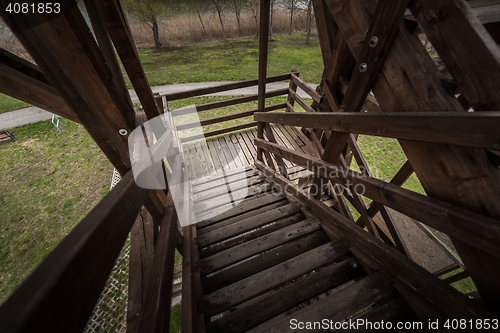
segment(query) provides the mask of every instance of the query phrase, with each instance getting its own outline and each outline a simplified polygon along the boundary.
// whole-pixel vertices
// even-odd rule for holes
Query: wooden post
[[[269,32],[270,16],[270,0],[262,0],[260,7],[260,24],[259,47],[259,61],[258,92],[259,96],[258,103],[258,108],[259,112],[263,112],[265,107],[266,79],[267,73],[268,49]]]

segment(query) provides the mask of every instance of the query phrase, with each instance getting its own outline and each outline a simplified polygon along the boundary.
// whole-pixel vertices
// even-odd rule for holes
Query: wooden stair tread
[[[202,235],[208,232],[221,228],[231,225],[240,221],[254,216],[273,209],[279,207],[286,205],[289,202],[285,198],[281,198],[281,200],[251,211],[245,213],[231,218],[229,218],[219,222],[200,229],[198,229],[198,235]]]
[[[310,274],[297,281],[291,283],[282,288],[268,292],[249,301],[233,308],[231,312],[219,319],[209,323],[207,326],[207,332],[243,332],[265,321],[326,291],[355,278],[364,273],[361,267],[352,257],[339,263],[335,263]]]
[[[281,195],[277,195],[270,193],[265,193],[265,194],[247,199],[244,200],[244,202],[226,211],[221,212],[220,214],[212,218],[207,219],[196,224],[198,229],[214,224],[221,221],[225,219],[231,218],[242,214],[262,207],[276,202],[282,200],[284,197]]]
[[[222,214],[227,208],[233,206],[233,198],[246,197],[238,205],[244,203],[245,199],[261,195],[264,193],[268,192],[272,189],[272,185],[266,182],[262,182],[256,186],[248,187],[244,187],[239,189],[235,191],[230,192],[231,202],[232,203],[228,203],[228,198],[227,194],[218,196],[214,198],[209,198],[206,200],[199,202],[195,202],[194,206],[194,210],[196,215],[204,214],[205,212],[210,211],[211,215],[214,216],[214,211],[221,211]]]
[[[224,228],[220,228],[198,236],[197,242],[199,247],[204,247],[224,240],[254,229],[284,217],[300,212],[300,205],[296,203],[290,203],[290,204],[269,210],[257,215],[240,221],[227,226]]]
[[[233,306],[237,305],[294,279],[349,254],[348,245],[346,241],[341,239],[326,244],[304,253],[249,277],[225,287],[217,291],[204,296],[199,303],[200,310],[207,315],[213,315],[221,312]]]
[[[273,248],[280,245],[309,233],[319,230],[321,223],[317,220],[308,219],[291,225],[263,236],[258,237],[244,243],[228,249],[207,258],[201,259],[197,264],[197,270],[203,274],[207,274],[243,260],[251,256]]]
[[[296,256],[328,242],[330,240],[323,231],[317,231],[303,237],[292,241],[259,255],[254,256],[250,258],[210,276],[203,280],[204,293],[210,293],[225,286],[236,282]]]
[[[261,236],[268,234],[286,227],[305,219],[304,215],[301,213],[297,213],[293,215],[276,221],[262,228],[256,229],[249,233],[242,234],[237,237],[215,244],[200,251],[200,258],[206,258],[215,254],[231,248],[238,245]]]
[[[272,328],[272,332],[290,332],[290,319],[296,319],[297,321],[308,322],[320,321],[324,319],[329,319],[335,321],[340,321],[348,317],[378,301],[395,291],[392,281],[385,272],[380,271],[364,278],[349,286],[318,301],[311,305],[284,317],[276,317],[248,331],[249,332],[269,332]]]
[[[248,178],[240,179],[234,182],[226,183],[221,186],[213,187],[204,191],[200,191],[193,195],[193,200],[198,203],[208,200],[216,200],[219,196],[228,194],[228,189],[232,192],[238,190],[263,183],[264,181],[262,177],[258,175]]]
[[[243,169],[231,170],[222,170],[212,175],[196,179],[191,180],[192,185],[202,190],[204,184],[217,182],[232,177],[236,177],[245,175],[250,176],[258,174],[258,170],[249,166]]]

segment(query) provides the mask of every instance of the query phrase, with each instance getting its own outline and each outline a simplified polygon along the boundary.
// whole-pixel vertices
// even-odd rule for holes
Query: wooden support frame
[[[267,177],[280,186],[288,195],[293,197],[318,215],[324,223],[323,228],[336,234],[340,233],[349,240],[354,247],[362,252],[382,267],[393,278],[403,284],[415,289],[420,294],[433,301],[437,306],[445,311],[448,316],[459,319],[468,318],[496,318],[495,315],[458,292],[421,267],[411,261],[395,250],[373,237],[333,209],[328,207],[319,201],[313,198],[302,190],[294,183],[283,177],[259,161],[256,161],[256,165]]]
[[[484,150],[437,144],[400,140],[401,145],[428,195],[500,219],[500,210],[498,205],[500,182]],[[410,33],[403,24],[399,29],[378,79],[373,86],[373,91],[383,111],[434,111],[451,110],[462,113],[463,108],[454,96],[450,96],[441,84],[437,68],[418,38]],[[475,31],[471,34],[460,34],[458,41],[449,45],[449,51],[455,54],[465,54],[470,52],[462,49],[474,45],[475,68],[487,68],[488,72],[497,73],[498,61],[491,39],[483,28],[474,23],[474,19],[469,20],[468,10],[462,10],[466,4],[464,0],[433,3],[431,1],[421,2],[420,10],[435,13],[452,13],[428,21],[434,30],[435,24],[442,23],[435,30],[438,35],[448,37],[448,30],[452,34],[472,26]],[[500,287],[497,282],[497,273],[494,267],[500,266],[500,260],[486,253],[481,249],[473,248],[455,239],[454,243],[484,300],[493,311],[500,314]],[[364,40],[364,35],[375,9],[373,3],[356,0],[345,3],[339,0],[326,0],[333,17],[345,37],[354,56],[358,57],[360,49],[359,40]],[[489,83],[492,76],[469,70],[465,76],[472,76],[476,87],[489,85],[488,89],[482,90],[481,100],[493,107],[493,101],[499,97],[493,93],[498,82],[492,85]],[[481,64],[483,58],[486,65]],[[443,6],[442,10],[436,8]]]
[[[268,113],[264,114],[254,113],[255,120],[292,126],[303,126],[309,128],[319,128],[319,129],[370,135],[392,138],[454,145],[478,148],[500,149],[500,134],[498,130],[500,126],[500,112],[463,112],[459,113],[441,112],[406,112],[402,113],[384,112],[354,113],[341,112],[337,113],[316,113],[312,114],[296,113]]]
[[[492,255],[497,256],[500,251],[500,245],[497,240],[500,235],[500,228],[496,220],[473,212],[431,197],[427,197],[380,180],[362,175],[344,168],[287,148],[259,139],[255,139],[256,145],[261,148],[292,162],[305,167],[319,176],[341,184],[345,186],[348,180],[354,186],[358,185],[363,186],[365,191],[364,195],[383,205],[390,207],[400,212],[462,241],[474,247],[479,248]]]

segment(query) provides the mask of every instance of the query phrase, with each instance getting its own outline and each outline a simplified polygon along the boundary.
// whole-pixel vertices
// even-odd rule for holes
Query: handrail
[[[88,320],[135,220],[148,192],[135,184],[133,174],[130,170],[123,178],[53,251],[10,298],[0,307],[0,332],[34,332],[42,330],[53,332],[66,332],[83,331]]]
[[[333,112],[331,113],[254,113],[255,120],[286,125],[354,133],[401,139],[463,146],[479,148],[500,149],[500,112],[398,112],[394,113],[386,112],[353,113],[343,112]]]
[[[500,228],[498,220],[493,219],[443,201],[422,195],[372,177],[367,176],[349,169],[326,162],[318,158],[260,139],[255,139],[256,146],[267,151],[308,169],[320,177],[342,185],[354,187],[358,185],[363,187],[365,196],[381,204],[392,208],[404,214],[460,240],[495,256],[500,256],[500,244],[498,240],[500,236]]]
[[[483,306],[471,300],[427,271],[361,228],[333,209],[324,204],[307,193],[296,184],[265,165],[259,161],[255,161],[256,166],[269,178],[283,189],[287,194],[292,196],[311,210],[322,219],[324,230],[338,236],[339,232],[349,240],[355,248],[361,251],[377,263],[396,280],[432,301],[437,306],[450,316],[458,319],[485,318],[492,319],[497,317]]]
[[[178,100],[181,99],[195,97],[226,91],[239,89],[258,85],[258,79],[252,79],[254,80],[249,80],[231,83],[223,84],[217,86],[191,90],[182,92],[168,94],[164,94],[168,101]],[[267,77],[266,82],[267,83],[282,81],[290,79],[290,73]]]

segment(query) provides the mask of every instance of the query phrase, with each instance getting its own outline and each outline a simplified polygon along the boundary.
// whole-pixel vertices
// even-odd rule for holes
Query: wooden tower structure
[[[62,1],[60,14],[12,15],[0,13],[37,64],[29,63],[3,50],[0,57],[0,91],[83,125],[122,176],[122,180],[74,229],[0,309],[0,332],[82,332],[128,235],[131,242],[127,332],[168,332],[175,248],[183,255],[182,332],[288,332],[294,323],[366,319],[371,322],[408,323],[422,322],[425,329],[478,331],[487,326],[498,331],[500,312],[500,91],[500,1],[425,0],[312,0],[324,65],[322,82],[314,91],[295,72],[267,78],[267,65],[270,0],[261,0],[259,79],[163,96],[154,96],[144,73],[120,0],[85,0],[93,32],[73,1]],[[255,115],[252,122],[205,133],[206,138],[215,138],[205,148],[196,143],[197,136],[181,138],[176,134],[168,137],[168,150],[186,150],[164,161],[166,170],[187,170],[175,177],[197,176],[198,180],[174,179],[186,185],[166,190],[147,190],[137,186],[132,175],[127,135],[147,121],[163,114],[177,134],[193,124],[174,127],[172,119],[183,112],[168,109],[168,101],[258,85],[259,94],[199,106],[197,112],[257,100],[259,108],[201,121],[203,126]],[[388,182],[373,176],[357,142],[358,135],[396,138],[408,159]],[[435,266],[427,264],[400,227],[405,223],[417,226],[448,260]],[[218,197],[230,186],[233,194],[244,189],[232,185],[243,180],[247,193],[244,202],[227,207]],[[141,102],[142,110],[134,110],[120,68],[121,62]],[[470,276],[478,291],[464,295],[449,284]],[[415,173],[427,195],[406,190],[404,184]],[[177,213],[179,209],[203,221],[180,228]],[[289,89],[266,92],[266,83],[289,80]],[[223,175],[210,172],[217,165],[240,164],[244,172],[226,169]],[[223,143],[239,142],[243,153],[238,159]],[[418,34],[424,34],[437,53],[431,58]],[[266,98],[287,95],[285,103],[267,105]],[[174,207],[173,197],[184,197],[183,207]],[[312,104],[299,96],[298,89],[310,96]],[[444,280],[439,276],[463,268]],[[438,319],[439,327],[427,326]],[[202,219],[208,211],[213,217]]]

